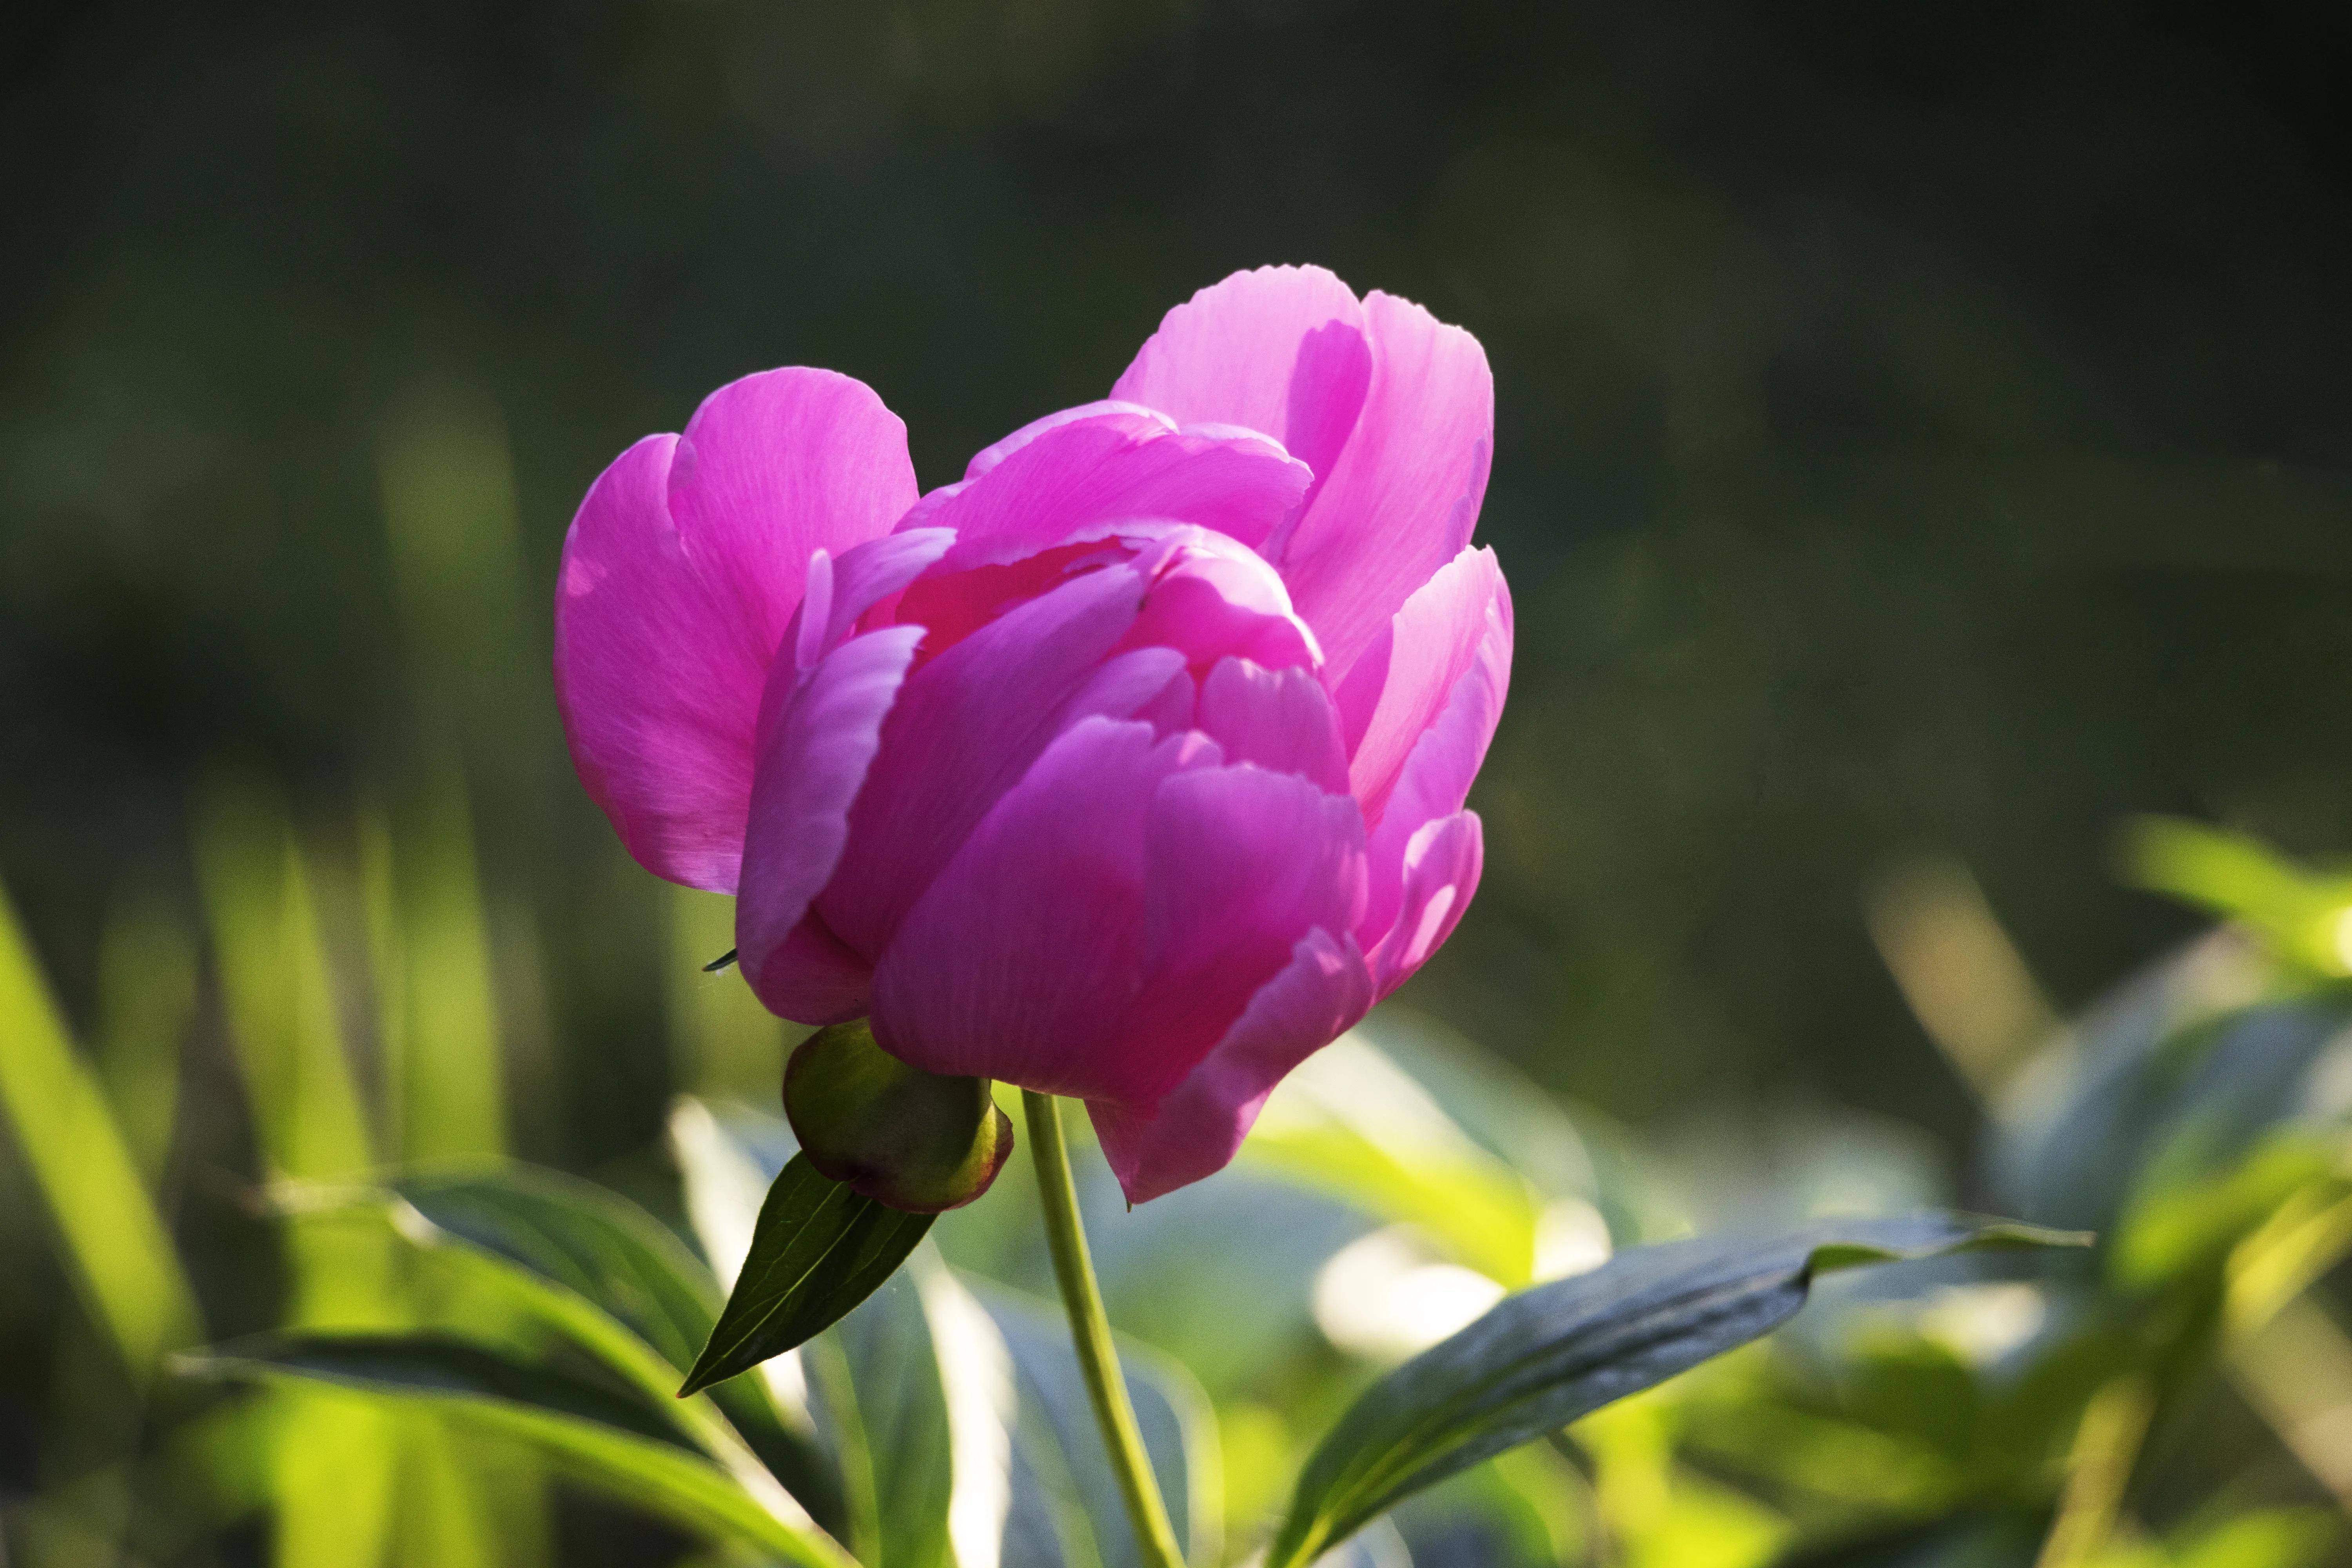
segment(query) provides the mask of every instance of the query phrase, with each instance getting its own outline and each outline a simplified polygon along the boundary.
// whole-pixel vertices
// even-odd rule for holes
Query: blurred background
[[[1238,267],[1303,260],[1420,301],[1484,341],[1497,381],[1497,454],[1480,529],[1511,576],[1520,626],[1512,702],[1475,801],[1488,824],[1486,882],[1458,936],[1401,999],[1643,1151],[1682,1225],[1791,1209],[1829,1155],[1879,1198],[2000,1205],[1981,1107],[2011,1062],[2202,920],[2130,884],[2191,882],[2225,910],[2265,863],[2126,832],[2149,813],[2202,819],[2323,862],[2352,840],[2352,23],[2341,6],[2273,4],[1407,5],[1328,0],[935,0],[841,5],[701,0],[511,6],[413,3],[329,5],[21,5],[0,26],[0,880],[173,1246],[211,1337],[283,1320],[305,1274],[241,1195],[252,1177],[503,1150],[677,1210],[661,1139],[677,1092],[762,1100],[786,1037],[729,976],[695,968],[730,945],[730,909],[635,869],[570,774],[547,681],[549,584],[572,507],[607,459],[736,374],[800,362],[859,376],[906,418],[925,484],[1035,415],[1101,395],[1166,309]],[[48,1495],[72,1467],[76,1296],[32,1152],[0,1169],[0,1500]],[[2298,951],[2297,994],[2352,963],[2324,940]]]

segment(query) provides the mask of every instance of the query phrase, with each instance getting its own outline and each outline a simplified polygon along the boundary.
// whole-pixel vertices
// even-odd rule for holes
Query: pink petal
[[[1182,649],[1202,675],[1219,658],[1238,656],[1267,668],[1319,668],[1323,658],[1312,630],[1296,613],[1280,575],[1256,552],[1224,535],[1187,525],[1167,525],[1136,560],[1136,569],[1150,578],[1150,590],[1127,646],[1160,646]]]
[[[1356,931],[1367,952],[1373,951],[1398,919],[1404,899],[1405,863],[1413,836],[1426,824],[1461,811],[1494,734],[1507,691],[1513,628],[1511,601],[1497,579],[1497,593],[1486,605],[1484,631],[1472,661],[1454,680],[1444,708],[1413,743],[1373,827],[1370,843],[1370,894],[1367,913]]]
[[[841,954],[815,942],[815,984],[793,957],[810,957],[814,936],[788,948],[788,942],[835,868],[849,833],[849,815],[879,746],[882,728],[913,659],[922,627],[892,627],[854,638],[827,654],[803,676],[781,651],[776,662],[776,681],[792,689],[762,743],[753,785],[737,918],[737,946],[745,978],[771,1010],[803,1022],[831,1022],[843,1004],[845,987]]]
[[[1333,795],[1348,794],[1348,763],[1332,703],[1315,676],[1304,669],[1268,669],[1241,658],[1220,659],[1202,683],[1190,722],[1218,742],[1229,763],[1250,763],[1273,771],[1303,775]]]
[[[858,619],[878,601],[897,594],[936,562],[952,542],[952,534],[941,530],[920,530],[869,540],[845,552],[837,562],[823,549],[811,554],[803,601],[782,640],[789,658],[781,649],[763,690],[755,744],[764,752],[770,730],[781,707],[796,693],[820,661],[845,640]]]
[[[835,936],[815,910],[809,910],[762,959],[760,998],[771,1010],[795,1022],[821,1026],[851,1021],[868,1014],[873,967]]]
[[[1311,929],[1348,931],[1361,912],[1365,895],[1364,837],[1360,817],[1349,796],[1326,793],[1306,777],[1244,765],[1207,768],[1170,778],[1159,787],[1147,824],[1144,912],[1147,946],[1141,984],[1117,1035],[1130,1092],[1092,1091],[1097,1098],[1150,1101],[1172,1089],[1224,1035],[1258,989],[1289,963],[1297,942]]]
[[[873,1019],[877,1040],[900,1059],[935,1072],[989,1076],[1045,1091],[1085,1095],[1128,1090],[1139,1067],[1117,1035],[1142,963],[1146,820],[1160,784],[1174,773],[1215,763],[1214,748],[1194,735],[1156,739],[1149,725],[1095,718],[1081,721],[1055,740],[1020,783],[1001,798],[909,914],[875,969]]]
[[[1231,1161],[1275,1085],[1301,1061],[1361,1019],[1372,1001],[1370,975],[1353,938],[1315,929],[1298,942],[1288,964],[1255,994],[1244,1011],[1216,1046],[1173,1090],[1148,1110],[1098,1100],[1088,1106],[1103,1149],[1130,1203],[1141,1203],[1215,1173]]]
[[[1318,483],[1331,469],[1358,418],[1371,373],[1363,309],[1345,283],[1320,268],[1274,267],[1234,274],[1171,310],[1114,388],[1113,397],[1160,410],[1181,424],[1222,424],[1247,427],[1275,437],[1313,470]]]
[[[1493,711],[1500,710],[1510,653],[1510,605],[1507,587],[1491,548],[1465,550],[1411,596],[1392,619],[1391,627],[1357,663],[1341,688],[1338,700],[1352,748],[1350,787],[1370,822],[1378,822],[1407,758],[1484,650],[1500,662],[1490,695]],[[1486,746],[1482,734],[1469,765],[1473,773]],[[1458,797],[1444,809],[1458,807]]]
[[[1044,435],[1071,424],[1123,416],[1130,422],[1129,427],[1139,432],[1153,425],[1163,430],[1174,430],[1176,423],[1164,415],[1142,405],[1113,400],[1101,400],[1057,411],[1031,422],[975,454],[966,466],[965,481],[975,479]]]
[[[818,548],[837,552],[887,531],[917,497],[903,426],[863,384],[828,372],[788,368],[746,378],[710,395],[680,437],[651,437],[631,447],[592,487],[566,538],[555,610],[555,674],[558,700],[576,767],[631,853],[658,876],[721,892],[735,889],[741,853],[761,699],[772,658],[801,597],[808,562]]]
[[[1464,811],[1423,825],[1410,839],[1403,857],[1401,916],[1370,954],[1376,997],[1385,997],[1409,978],[1451,935],[1475,893],[1483,866],[1483,828],[1475,812]]]
[[[877,958],[907,911],[1000,796],[1017,781],[1060,731],[1087,710],[1127,717],[1118,704],[1151,700],[1174,671],[1165,656],[1107,673],[1099,667],[1132,625],[1144,596],[1146,582],[1131,566],[1120,565],[1077,577],[992,621],[914,671],[887,722],[869,781],[851,811],[851,839],[819,904],[831,929],[853,950]]]
[[[1333,675],[1343,678],[1411,595],[1468,543],[1486,487],[1493,444],[1493,383],[1482,348],[1468,332],[1439,322],[1418,306],[1375,292],[1364,301],[1373,360],[1370,383],[1352,435],[1284,547],[1280,563],[1300,611],[1319,634]]]
[[[1245,430],[1179,431],[1159,414],[1109,403],[1068,412],[1009,437],[973,460],[974,476],[924,497],[900,526],[952,528],[960,542],[946,564],[950,571],[1013,560],[1071,538],[1090,526],[1139,518],[1169,519],[1209,527],[1254,547],[1266,540],[1297,510],[1312,478],[1310,470],[1265,437]]]

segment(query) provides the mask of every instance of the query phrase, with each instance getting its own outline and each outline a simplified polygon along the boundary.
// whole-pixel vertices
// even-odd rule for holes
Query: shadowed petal
[[[555,608],[555,674],[558,700],[576,767],[633,856],[658,876],[718,891],[734,890],[741,855],[761,700],[772,658],[801,598],[808,563],[817,549],[836,552],[887,532],[917,496],[902,425],[865,385],[829,372],[791,368],[746,378],[713,393],[679,437],[650,437],[627,451],[593,486],[567,535]]]
[[[992,1077],[1042,1091],[1082,1095],[1126,1092],[1150,1064],[1133,1059],[1117,1037],[1141,970],[1147,817],[1160,783],[1175,773],[1216,763],[1215,748],[1192,734],[1157,740],[1148,724],[1096,718],[1082,721],[1059,737],[992,810],[908,916],[875,969],[873,1021],[877,1041],[900,1059],[934,1072]]]
[[[1332,795],[1349,794],[1347,761],[1331,700],[1313,675],[1304,668],[1268,669],[1241,658],[1219,660],[1201,684],[1192,723],[1217,742],[1230,763],[1251,763],[1272,771],[1304,775]]]
[[[1244,1011],[1211,1052],[1171,1091],[1148,1110],[1097,1100],[1088,1107],[1106,1155],[1129,1202],[1140,1203],[1210,1175],[1230,1163],[1275,1085],[1301,1061],[1361,1019],[1372,1002],[1371,981],[1353,937],[1318,929],[1299,940],[1286,966],[1254,994]]]
[[[874,958],[883,952],[901,919],[979,822],[1074,717],[1073,703],[1091,691],[1097,702],[1146,701],[1156,696],[1172,672],[1165,660],[1125,684],[1099,667],[1135,621],[1147,584],[1136,571],[1123,564],[1080,576],[1011,610],[921,666],[908,679],[887,724],[869,783],[851,812],[851,839],[819,904],[831,929],[852,949]]]
[[[1349,796],[1326,793],[1305,776],[1244,765],[1206,768],[1171,778],[1160,786],[1147,824],[1144,975],[1118,1037],[1139,1090],[1099,1096],[1147,1102],[1173,1088],[1231,1026],[1255,991],[1287,963],[1299,939],[1311,929],[1349,930],[1364,908],[1364,838],[1360,817]]]
[[[879,745],[882,728],[911,663],[922,627],[893,627],[855,638],[830,652],[803,677],[780,652],[775,679],[793,689],[763,740],[753,787],[737,920],[737,947],[746,981],[773,1012],[803,1022],[830,1022],[843,1003],[843,964],[820,944],[817,955],[827,959],[819,986],[809,986],[798,964],[787,940],[806,917],[812,902],[832,876],[848,837],[850,814]]]

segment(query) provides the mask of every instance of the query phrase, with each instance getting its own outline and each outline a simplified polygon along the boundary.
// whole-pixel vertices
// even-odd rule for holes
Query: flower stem
[[[1118,1362],[1083,1229],[1056,1100],[1024,1089],[1023,1100],[1048,1241],[1075,1346],[1108,1456],[1137,1536],[1145,1568],[1185,1568],[1156,1478],[1149,1461]]]

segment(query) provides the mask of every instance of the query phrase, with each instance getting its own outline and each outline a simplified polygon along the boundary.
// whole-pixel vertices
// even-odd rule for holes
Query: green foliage
[[[528,1443],[574,1476],[667,1517],[742,1542],[807,1568],[845,1568],[850,1560],[792,1510],[763,1510],[752,1488],[683,1444],[638,1401],[607,1385],[527,1364],[480,1345],[435,1335],[316,1332],[284,1336],[190,1360],[191,1373],[214,1378],[290,1379],[323,1384],[375,1396],[397,1405],[410,1403]]]
[[[2351,998],[2248,892],[2231,908],[2254,936],[2218,931],[2129,981],[1994,1089],[1988,1190],[2028,1219],[2095,1229],[2095,1252],[1999,1249],[2048,1233],[1942,1219],[1813,1218],[1774,1242],[1641,1242],[1690,1225],[1663,1159],[1408,1015],[1386,1014],[1285,1084],[1234,1173],[1130,1214],[1082,1144],[1081,1198],[1099,1248],[1122,1361],[1150,1459],[1192,1564],[1680,1568],[2010,1563],[2070,1568],[2317,1568],[2339,1550],[2328,1424],[2352,1404],[2352,1338],[2337,1323],[2332,1272],[2352,1251]],[[278,1330],[179,1361],[192,1374],[110,1437],[123,1457],[43,1496],[21,1531],[36,1563],[125,1531],[154,1555],[265,1509],[278,1563],[376,1568],[543,1561],[548,1474],[699,1537],[719,1561],[898,1568],[1125,1568],[1140,1561],[1040,1251],[1029,1182],[1017,1175],[939,1223],[872,1206],[814,1175],[779,1117],[683,1100],[669,1124],[689,1238],[604,1186],[497,1157],[377,1168],[377,1146],[411,1147],[400,1062],[426,1062],[408,1004],[364,997],[415,976],[374,919],[365,828],[355,868],[298,835],[262,795],[224,791],[209,808],[204,853],[219,1020],[247,1091],[289,1287]],[[73,1046],[14,927],[0,927],[0,1097],[99,1342],[132,1380],[196,1336],[204,1311],[156,1207],[173,1183],[175,1053],[192,1002],[194,937],[146,905],[109,937],[95,1066]],[[496,1086],[474,1074],[477,1127],[499,1124]],[[198,1498],[170,1529],[152,1521],[163,1498]],[[330,937],[368,932],[362,963]],[[2182,1467],[2210,1479],[2174,1502]],[[150,954],[153,996],[128,976]]]
[[[691,1394],[796,1347],[838,1320],[879,1288],[919,1242],[936,1217],[888,1208],[817,1173],[805,1156],[796,1154],[775,1182],[761,1207],[740,1279],[681,1393]]]
[[[1313,1454],[1269,1554],[1269,1568],[1293,1568],[1412,1493],[1483,1459],[1563,1428],[1602,1405],[1640,1391],[1769,1331],[1802,1307],[1816,1276],[1859,1264],[1934,1257],[1980,1247],[2063,1242],[2067,1238],[2011,1227],[1921,1220],[1828,1222],[1808,1233],[1770,1243],[1690,1242],[1629,1251],[1588,1274],[1517,1293],[1442,1342],[1391,1372],[1352,1405]]]

